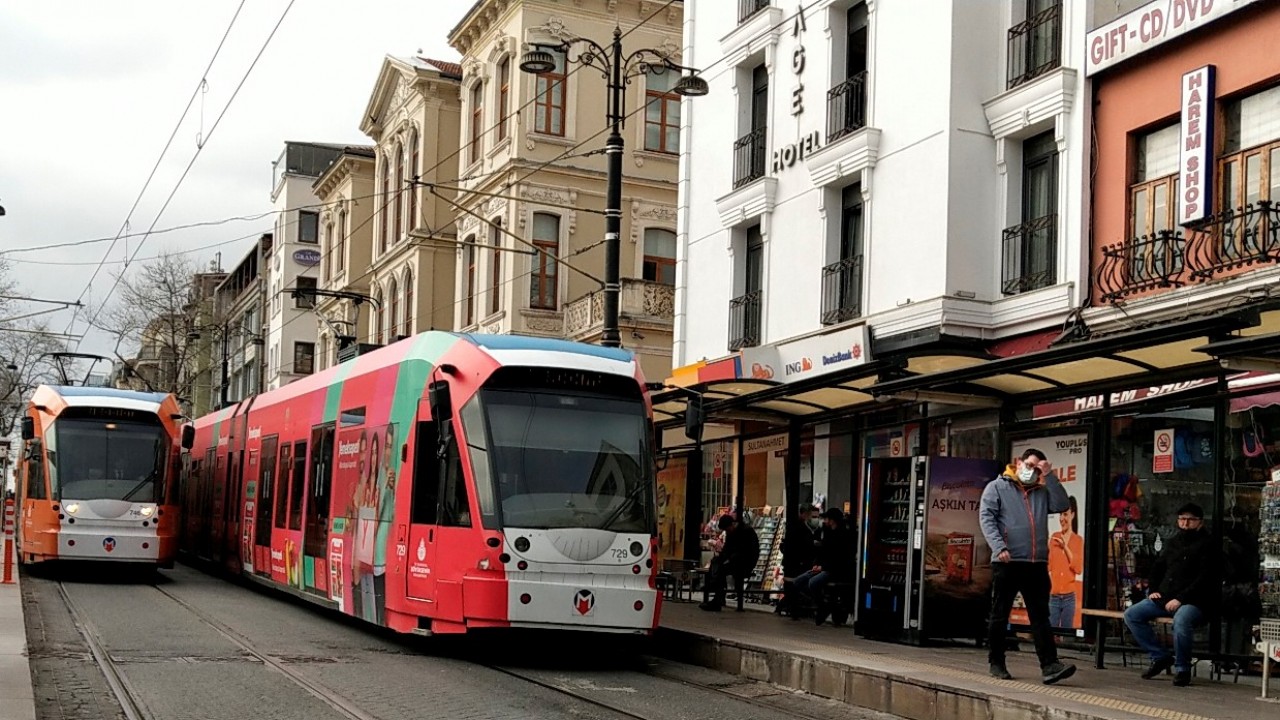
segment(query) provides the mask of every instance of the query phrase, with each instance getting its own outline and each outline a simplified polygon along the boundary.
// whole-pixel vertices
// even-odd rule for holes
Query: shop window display
[[[1151,569],[1166,540],[1176,532],[1176,510],[1187,502],[1195,502],[1205,509],[1206,517],[1214,516],[1214,409],[1207,407],[1164,411],[1112,419],[1110,470],[1106,484],[1109,534],[1107,589],[1109,609],[1122,610],[1146,597]]]
[[[1222,606],[1226,652],[1248,653],[1248,638],[1260,618],[1280,618],[1280,405],[1280,397],[1273,393],[1231,399],[1227,427],[1227,445],[1224,449],[1225,460],[1223,528],[1224,578]]]

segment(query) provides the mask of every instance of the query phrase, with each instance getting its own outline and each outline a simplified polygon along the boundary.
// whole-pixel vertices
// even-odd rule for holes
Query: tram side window
[[[36,500],[46,500],[43,460],[43,455],[38,442],[34,442],[29,445],[26,465],[27,469],[27,475],[26,498]]]
[[[442,510],[440,524],[446,526],[470,527],[472,523],[465,478],[462,468],[456,439],[451,438],[448,445],[444,462],[444,479],[442,493]]]
[[[293,462],[293,475],[289,498],[289,529],[294,530],[302,530],[302,513],[304,493],[307,441],[295,442]]]
[[[438,514],[440,479],[440,460],[438,454],[438,431],[435,421],[418,422],[416,431],[411,516],[411,523],[433,525],[438,522]]]
[[[275,496],[274,526],[278,529],[284,529],[286,525],[289,494],[288,490],[290,473],[292,468],[292,446],[286,443],[281,446],[278,465],[279,471],[276,479]]]

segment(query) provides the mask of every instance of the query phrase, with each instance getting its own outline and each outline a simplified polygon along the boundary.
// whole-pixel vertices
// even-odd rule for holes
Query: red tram
[[[637,361],[627,351],[556,340],[426,332],[195,420],[194,450],[181,494],[186,520],[180,539],[183,551],[328,607],[405,633],[460,633],[479,628],[536,627],[647,634],[657,626],[655,486],[651,409]]]

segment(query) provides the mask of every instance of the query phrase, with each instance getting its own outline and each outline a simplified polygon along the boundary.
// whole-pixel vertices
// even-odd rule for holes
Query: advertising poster
[[[331,573],[336,572],[340,581],[331,590],[331,597],[339,603],[344,612],[353,613],[353,580],[349,580],[354,563],[355,522],[359,504],[363,498],[368,466],[368,438],[364,428],[341,428],[336,436],[337,450],[332,492],[335,503],[330,550]]]
[[[994,461],[936,457],[930,460],[924,560],[924,630],[929,637],[968,637],[981,636],[989,610],[992,576],[990,551],[981,534],[978,511],[983,490],[1001,471],[1000,463]]]
[[[659,539],[659,557],[681,559],[684,555],[685,494],[687,461],[686,457],[672,457],[658,473],[657,504]]]
[[[1019,457],[1029,447],[1043,452],[1053,467],[1072,502],[1072,509],[1065,513],[1049,515],[1049,566],[1051,578],[1050,623],[1054,628],[1082,631],[1083,585],[1085,556],[1083,510],[1086,506],[1088,434],[1081,433],[1017,440],[1012,443],[1012,457]],[[1010,622],[1014,625],[1028,625],[1029,621],[1021,596],[1016,599]]]

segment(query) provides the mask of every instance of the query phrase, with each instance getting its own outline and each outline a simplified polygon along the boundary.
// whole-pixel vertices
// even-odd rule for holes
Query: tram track
[[[365,711],[343,696],[293,670],[281,659],[262,651],[241,634],[163,588],[152,586],[154,590],[176,604],[202,624],[217,632],[247,655],[278,672],[294,684],[350,720],[380,720],[376,716]],[[101,640],[95,627],[73,599],[63,582],[57,582],[58,591],[91,655],[120,706],[127,720],[161,720],[147,710],[138,693],[132,688]]]
[[[631,668],[608,682],[626,684],[625,688],[609,687],[594,673],[578,676],[572,671],[560,671],[553,668],[527,668],[486,662],[473,656],[467,662],[525,685],[569,699],[585,708],[593,708],[600,713],[592,716],[630,720],[658,720],[687,716],[678,709],[660,702],[651,706],[642,699],[654,695],[654,689],[625,678],[630,673],[666,684],[705,694],[705,700],[698,703],[741,703],[785,720],[830,720],[841,715],[832,708],[827,713],[815,705],[816,714],[794,706],[802,695],[759,682],[726,678],[726,683],[702,682],[681,672],[677,665],[665,671],[659,663],[647,662],[643,668]],[[291,683],[349,720],[379,720],[383,714],[368,711],[346,696],[290,667],[296,660],[269,653],[239,631],[166,588],[152,585],[154,590],[196,622],[218,634],[236,648],[243,658],[267,666]],[[135,660],[113,656],[95,624],[75,600],[67,583],[57,582],[58,593],[93,662],[120,707],[125,720],[162,720],[131,684],[120,666]],[[608,697],[607,692],[623,690],[631,693],[632,701]],[[672,691],[658,691],[657,696],[669,695]]]

